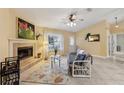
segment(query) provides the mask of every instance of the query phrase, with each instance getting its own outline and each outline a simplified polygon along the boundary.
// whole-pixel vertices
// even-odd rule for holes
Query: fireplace
[[[29,58],[27,57],[32,57],[33,55],[33,46],[29,46],[27,47],[18,47],[17,52],[18,56],[21,60],[24,59]]]

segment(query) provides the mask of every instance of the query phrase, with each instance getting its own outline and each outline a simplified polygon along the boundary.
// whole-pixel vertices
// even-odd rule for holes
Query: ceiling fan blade
[[[70,23],[69,22],[68,20],[64,20],[60,22],[64,24]]]
[[[84,19],[79,19],[80,21],[84,21]]]
[[[83,19],[76,19],[75,22],[79,22],[80,21],[81,22],[85,20]]]

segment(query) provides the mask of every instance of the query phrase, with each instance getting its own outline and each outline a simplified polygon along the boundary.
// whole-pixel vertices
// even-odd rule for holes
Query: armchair
[[[74,77],[90,77],[91,73],[91,64],[93,63],[93,59],[91,55],[90,54],[86,54],[85,58],[82,60],[78,60],[77,57],[77,53],[75,52],[73,52],[69,54],[68,57],[68,61],[67,59],[68,63],[68,74]]]

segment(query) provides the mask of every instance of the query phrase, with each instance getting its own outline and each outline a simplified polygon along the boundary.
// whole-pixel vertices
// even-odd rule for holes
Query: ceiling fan
[[[79,19],[81,18],[78,18],[77,12],[73,12],[75,13],[71,13],[68,17],[67,15],[67,18],[64,19],[64,23],[68,26],[72,27],[76,26],[78,22],[81,22],[85,20],[83,18]]]
[[[69,20],[73,22],[74,21],[84,21],[84,19],[78,19],[77,14],[75,13],[73,13],[69,15]]]
[[[82,12],[82,10],[80,9],[75,9],[77,10],[73,9],[74,11],[69,14],[65,19],[64,17],[64,24],[65,24],[70,27],[74,27],[80,22],[84,21],[84,19],[82,18],[80,18],[79,12]],[[92,8],[87,8],[84,10],[83,11],[86,11],[88,14],[88,12],[92,12]]]

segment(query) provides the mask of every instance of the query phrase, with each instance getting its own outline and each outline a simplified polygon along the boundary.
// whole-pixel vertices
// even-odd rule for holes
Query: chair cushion
[[[78,54],[78,55],[76,59],[77,60],[85,60],[86,56],[86,54]]]

